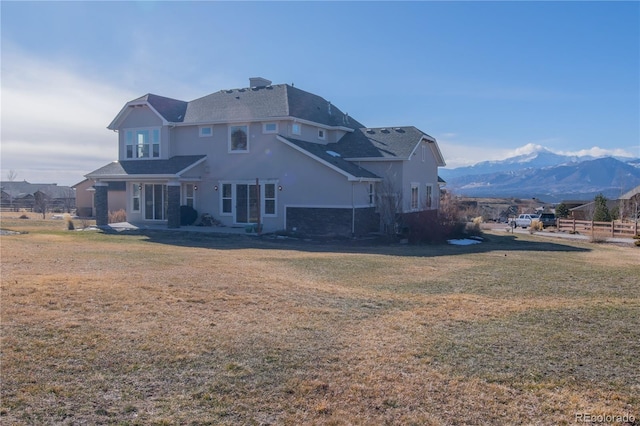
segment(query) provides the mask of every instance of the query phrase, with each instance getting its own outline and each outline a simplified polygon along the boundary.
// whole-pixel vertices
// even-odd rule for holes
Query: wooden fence
[[[608,222],[597,222],[585,220],[565,219],[557,219],[557,229],[561,231],[578,233],[601,237],[616,237],[627,238],[639,235],[640,228],[637,221],[633,222],[622,222],[618,221]]]

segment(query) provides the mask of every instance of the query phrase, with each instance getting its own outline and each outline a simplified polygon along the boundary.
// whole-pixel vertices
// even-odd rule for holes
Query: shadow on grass
[[[487,235],[483,243],[465,246],[445,244],[404,245],[396,243],[389,243],[379,239],[328,239],[324,240],[280,238],[271,235],[257,236],[247,235],[146,230],[126,233],[145,236],[150,243],[171,245],[175,246],[217,249],[241,249],[288,250],[309,252],[380,254],[398,256],[430,257],[501,251],[589,252],[590,249],[573,245],[569,242],[563,243],[544,241],[532,241],[519,238],[513,235],[500,236],[496,235]]]

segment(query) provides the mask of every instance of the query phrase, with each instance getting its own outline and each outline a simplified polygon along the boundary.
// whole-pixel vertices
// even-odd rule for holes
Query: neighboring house
[[[89,179],[84,180],[72,186],[76,191],[76,214],[81,217],[94,217],[95,214],[94,199],[95,188],[93,186],[95,182]],[[118,182],[107,182],[108,202],[109,212],[114,212],[120,210],[126,210],[126,182],[122,181]]]
[[[398,214],[438,208],[440,194],[438,167],[446,165],[435,139],[414,127],[368,128],[321,97],[286,84],[272,85],[270,81],[253,77],[248,88],[222,90],[189,102],[148,94],[127,103],[107,128],[118,132],[119,160],[85,175],[94,182],[97,225],[106,225],[109,210],[107,182],[124,182],[126,187],[126,210],[128,222],[165,222],[169,228],[180,227],[180,205],[192,205],[200,214],[209,213],[228,227],[260,223],[264,231],[286,230],[312,234],[359,235],[379,230],[381,203],[398,203]]]
[[[16,210],[24,209],[27,210],[40,210],[44,207],[46,211],[52,211],[69,212],[75,208],[75,191],[72,187],[66,186],[59,186],[55,183],[51,184],[39,183],[30,183],[26,181],[4,181],[0,182],[1,194],[1,207]]]
[[[619,205],[621,219],[628,219],[635,220],[640,219],[640,185],[631,190],[619,197],[620,207]]]

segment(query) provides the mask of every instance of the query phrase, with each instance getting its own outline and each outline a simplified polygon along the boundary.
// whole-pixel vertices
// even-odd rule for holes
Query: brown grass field
[[[536,236],[490,231],[487,242],[472,246],[407,246],[345,241],[325,242],[268,239],[247,236],[177,232],[150,232],[139,235],[68,231],[61,220],[15,219],[16,214],[2,213],[2,228],[28,233],[1,236],[1,424],[236,425],[333,425],[574,424],[578,415],[626,416],[639,425],[640,408],[640,249],[632,246],[551,240]]]

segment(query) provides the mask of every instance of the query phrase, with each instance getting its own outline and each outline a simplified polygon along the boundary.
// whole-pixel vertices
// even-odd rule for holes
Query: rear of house
[[[109,209],[109,186],[119,181],[125,193],[127,218],[130,222],[166,223],[168,227],[180,227],[180,206],[191,206],[201,214],[209,214],[226,226],[243,226],[260,223],[264,231],[286,230],[312,234],[362,235],[381,228],[381,204],[390,199],[398,202],[398,213],[439,208],[438,168],[445,165],[435,139],[413,127],[367,128],[323,98],[285,84],[275,85],[263,78],[253,78],[247,88],[225,90],[188,102],[148,94],[127,103],[108,127],[118,133],[119,159],[85,176],[94,183],[96,216],[99,225],[106,225]]]

